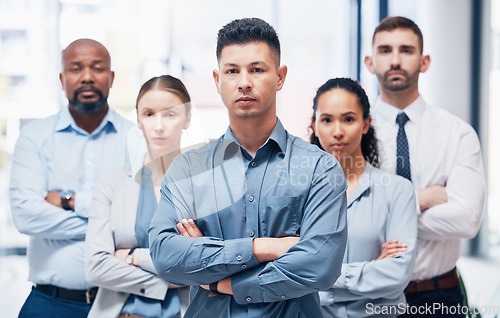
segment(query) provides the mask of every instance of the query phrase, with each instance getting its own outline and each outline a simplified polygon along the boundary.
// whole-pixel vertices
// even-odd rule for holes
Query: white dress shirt
[[[428,105],[420,95],[415,101],[404,109],[410,120],[404,125],[409,145],[412,182],[417,190],[433,185],[442,185],[446,187],[448,202],[419,213],[418,245],[416,263],[413,275],[413,280],[429,279],[447,272],[454,268],[460,255],[460,238],[473,238],[479,229],[485,198],[486,187],[480,145],[477,135],[471,126],[455,116],[441,109]],[[398,129],[396,117],[401,110],[384,102],[379,98],[372,113],[382,169],[395,174],[396,168],[396,140]]]

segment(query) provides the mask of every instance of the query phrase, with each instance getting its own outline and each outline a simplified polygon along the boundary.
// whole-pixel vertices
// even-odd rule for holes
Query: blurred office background
[[[364,67],[363,57],[371,52],[371,36],[376,25],[385,16],[402,15],[413,19],[422,29],[424,36],[424,53],[431,56],[431,67],[420,79],[421,92],[427,102],[443,108],[469,122],[480,136],[488,179],[488,197],[481,230],[477,237],[463,242],[463,257],[458,264],[469,292],[469,301],[476,306],[488,306],[499,300],[500,272],[500,171],[494,164],[500,162],[500,125],[494,123],[500,115],[500,0],[257,0],[251,1],[229,0],[0,0],[0,303],[3,317],[15,317],[30,289],[26,256],[27,237],[18,233],[12,221],[8,193],[12,152],[21,128],[30,121],[53,114],[66,104],[58,78],[61,50],[75,39],[82,37],[93,38],[103,43],[110,51],[116,76],[109,100],[111,106],[131,120],[135,119],[135,98],[141,84],[150,77],[167,73],[182,78],[192,96],[206,138],[215,138],[225,131],[228,122],[226,112],[215,89],[212,78],[212,70],[217,67],[215,55],[216,33],[223,25],[236,18],[256,16],[265,19],[277,29],[282,45],[282,63],[288,65],[289,71],[285,86],[278,98],[278,115],[290,132],[306,139],[313,97],[316,89],[329,78],[341,76],[351,77],[361,81],[373,102],[377,96],[377,81]]]

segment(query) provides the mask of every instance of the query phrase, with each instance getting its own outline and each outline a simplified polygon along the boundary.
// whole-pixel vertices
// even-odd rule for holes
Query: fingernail
[[[182,222],[183,224],[187,224],[189,222],[185,219],[183,219]]]
[[[191,219],[190,219],[188,221],[190,224],[194,224],[194,221]]]

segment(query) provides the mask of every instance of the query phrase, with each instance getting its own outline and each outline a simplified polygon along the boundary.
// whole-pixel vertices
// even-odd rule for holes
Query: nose
[[[396,67],[400,67],[401,60],[400,57],[399,53],[395,52],[391,55],[391,65],[393,68]]]
[[[332,135],[335,139],[339,140],[342,139],[342,138],[344,134],[343,128],[341,124],[342,123],[336,122],[333,124],[332,131]]]
[[[165,128],[166,124],[165,122],[165,118],[160,114],[156,114],[154,120],[154,124],[153,129],[154,127],[155,132],[162,132]]]
[[[94,81],[94,75],[91,69],[87,67],[82,70],[82,77],[81,79],[83,83],[93,83]]]
[[[241,90],[248,91],[246,90],[251,90],[253,87],[253,85],[250,74],[246,71],[241,71],[240,73],[238,85],[238,89]]]

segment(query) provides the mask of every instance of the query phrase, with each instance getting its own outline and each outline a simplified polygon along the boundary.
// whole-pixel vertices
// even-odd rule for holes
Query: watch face
[[[60,197],[63,199],[70,200],[72,196],[75,193],[71,190],[64,190],[60,193]]]

